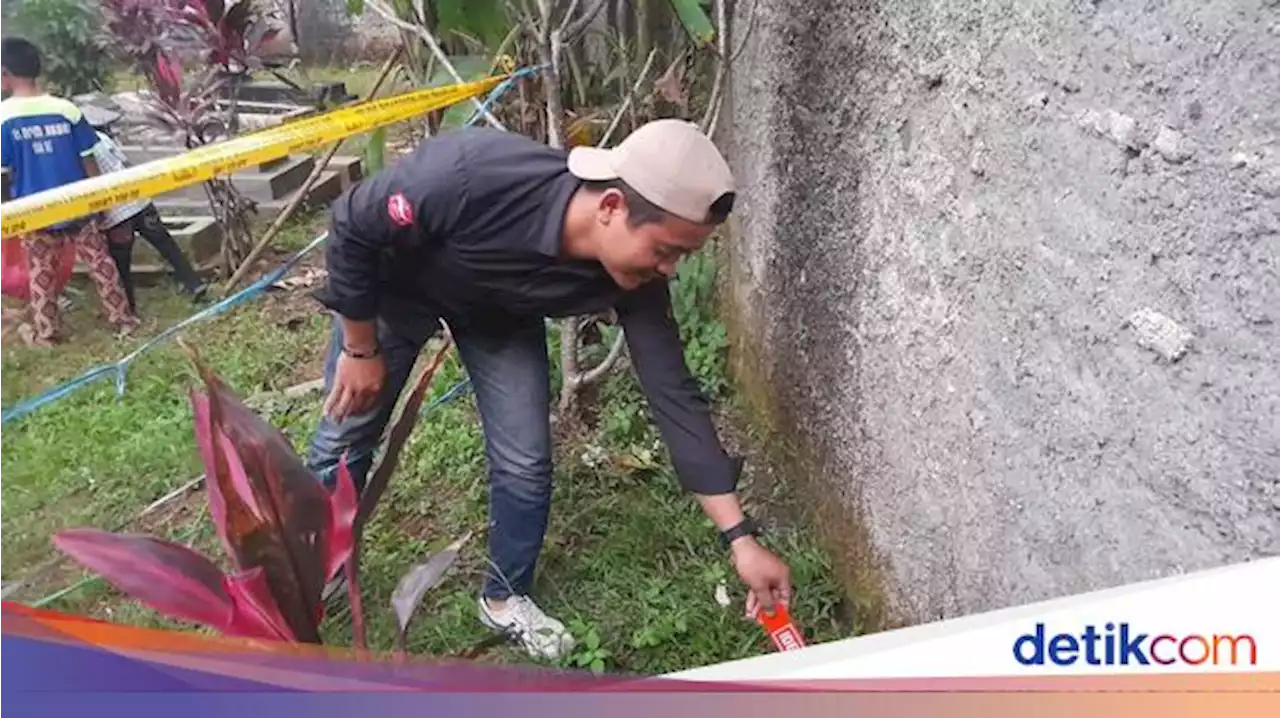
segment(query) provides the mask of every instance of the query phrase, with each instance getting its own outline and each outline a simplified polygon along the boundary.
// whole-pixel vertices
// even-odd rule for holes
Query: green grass
[[[126,393],[118,399],[111,379],[101,380],[40,409],[3,430],[4,577],[9,580],[48,552],[50,532],[71,524],[105,525],[137,513],[149,502],[200,473],[186,395],[191,376],[188,361],[177,345],[169,342],[140,357],[128,370]],[[194,327],[185,335],[239,391],[249,394],[280,388],[310,377],[299,377],[300,366],[324,335],[324,317],[316,313],[282,317],[283,300],[274,298],[244,305],[221,318]],[[5,407],[75,376],[93,366],[126,355],[141,339],[125,343],[109,338],[96,316],[96,296],[83,286],[67,326],[71,343],[55,350],[35,350],[8,343],[3,352],[3,399]],[[197,308],[165,286],[141,290],[139,302],[150,335],[195,312]]]
[[[631,371],[614,374],[597,392],[594,425],[559,439],[552,516],[535,588],[541,606],[570,625],[580,641],[563,665],[651,675],[770,651],[761,628],[741,617],[744,590],[696,502],[680,490]],[[116,527],[162,494],[200,473],[185,395],[193,380],[185,358],[176,347],[162,347],[134,364],[127,393],[117,400],[107,383],[65,398],[4,431],[3,564],[6,581],[21,577],[50,557],[49,534],[71,524]],[[417,654],[461,655],[490,636],[476,619],[476,598],[485,564],[487,483],[482,437],[470,394],[425,417],[406,446],[399,471],[366,535],[362,576],[370,645],[389,649],[396,625],[388,602],[403,572],[468,531],[476,531],[449,577],[427,596],[409,634],[408,647]],[[282,388],[318,376],[327,320],[313,303],[289,295],[267,297],[190,332],[186,337],[242,397]],[[791,565],[797,589],[796,618],[814,643],[846,636],[853,630],[827,555],[804,525],[782,525],[767,539]],[[73,343],[52,353],[6,345],[3,360],[5,405],[127,349],[101,337],[84,299],[76,311]],[[676,308],[695,372],[727,412],[734,404],[724,374],[724,328],[708,313],[714,272],[709,253],[685,265]],[[102,582],[91,580],[51,602],[51,608],[86,613],[136,625],[184,628],[115,593]],[[219,551],[199,491],[143,522],[144,530],[191,542],[214,557]],[[302,450],[319,416],[320,397],[268,402],[269,416]],[[141,303],[158,328],[191,311],[164,287],[144,292]],[[19,598],[31,602],[85,578],[71,566],[26,589]],[[351,619],[344,609],[330,615],[324,629],[327,641],[348,643]],[[450,355],[431,389],[435,397],[464,377],[457,355]],[[520,663],[529,659],[508,646],[479,651],[479,660]],[[722,608],[712,597],[723,583],[734,603]],[[746,500],[758,508],[772,500],[745,487]]]

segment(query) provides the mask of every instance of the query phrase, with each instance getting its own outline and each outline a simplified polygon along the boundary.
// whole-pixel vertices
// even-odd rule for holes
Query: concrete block
[[[202,196],[167,195],[155,200],[155,204],[167,215],[185,217],[207,215],[210,209],[207,202]],[[343,189],[342,179],[335,170],[326,170],[317,181],[308,194],[308,203],[313,206],[323,206],[337,197]],[[257,205],[259,218],[270,219],[286,208],[296,190],[278,198],[259,201]]]
[[[262,103],[263,112],[248,112],[241,110],[239,117],[241,133],[256,131],[276,126],[314,113],[317,108],[306,106],[275,106]]]
[[[338,197],[344,188],[343,178],[338,171],[327,169],[321,175],[308,194],[306,204],[312,207],[323,207]]]
[[[166,145],[143,146],[139,145],[120,145],[122,149],[130,161],[135,165],[181,154],[186,149],[178,146]],[[249,168],[244,172],[265,172],[279,167],[297,159],[297,155],[285,155],[261,163],[255,168]]]
[[[314,105],[289,102],[268,102],[241,100],[236,104],[239,115],[269,115],[289,119],[308,115],[314,113],[317,109]],[[226,109],[230,108],[231,102],[225,98],[217,101],[219,108]]]
[[[314,165],[314,160],[310,155],[292,158],[267,170],[252,168],[231,175],[231,181],[243,194],[257,202],[266,202],[284,197],[302,184],[310,173]],[[160,196],[165,199],[175,198],[204,199],[206,195],[202,182],[182,187]]]
[[[359,181],[363,176],[363,169],[362,158],[357,156],[346,156],[338,155],[332,158],[326,169],[335,170],[339,175],[344,189]]]
[[[296,158],[266,172],[254,173],[246,173],[235,176],[233,180],[237,187],[244,187],[241,182],[246,182],[248,187],[254,187],[258,182],[266,185],[269,195],[261,198],[266,199],[278,199],[290,193],[300,187],[310,175],[314,168],[315,161],[310,155]]]
[[[282,82],[265,80],[252,80],[241,85],[237,94],[242,102],[271,103],[315,103],[323,101],[329,103],[342,103],[352,98],[343,82],[330,82],[319,85],[313,93],[309,94]]]

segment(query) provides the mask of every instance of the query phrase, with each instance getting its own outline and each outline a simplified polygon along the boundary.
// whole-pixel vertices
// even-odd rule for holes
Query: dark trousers
[[[552,493],[552,446],[549,417],[550,407],[549,363],[544,322],[536,319],[518,331],[496,335],[455,331],[454,338],[474,390],[486,443],[490,483],[489,555],[498,571],[491,566],[483,590],[485,597],[497,599],[529,594],[547,526]],[[378,337],[386,369],[386,381],[376,406],[367,413],[336,422],[324,416],[312,439],[307,458],[308,467],[331,489],[334,485],[338,464],[344,452],[348,454],[348,468],[358,489],[362,491],[383,433],[427,337],[414,335],[378,320]],[[325,392],[330,392],[342,344],[341,322],[334,320],[325,366]]]
[[[181,286],[184,293],[194,294],[202,287],[200,278],[176,241],[165,226],[156,208],[153,204],[135,216],[108,231],[110,253],[121,275],[130,307],[136,311],[135,286],[131,271],[134,233],[142,235],[171,267],[174,278]]]

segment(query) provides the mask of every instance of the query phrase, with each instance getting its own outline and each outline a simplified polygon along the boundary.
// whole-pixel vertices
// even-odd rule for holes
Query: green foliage
[[[437,30],[444,37],[454,34],[476,39],[488,50],[495,51],[513,24],[507,13],[507,6],[504,0],[434,0],[439,23]]]
[[[364,165],[363,170],[366,174],[371,175],[382,170],[385,165],[385,157],[387,137],[386,127],[379,127],[371,132],[367,143],[364,149]]]
[[[716,297],[716,270],[713,244],[705,249],[686,258],[679,267],[672,291],[673,311],[684,341],[686,362],[708,396],[713,399],[721,398],[726,390],[725,363],[728,344],[726,328],[717,316]]]
[[[603,646],[602,640],[598,630],[581,619],[573,619],[567,627],[572,635],[581,638],[567,661],[568,665],[579,668],[586,668],[597,674],[603,673],[613,656],[612,652]]]
[[[98,32],[102,25],[96,7],[85,0],[24,0],[7,5],[4,13],[5,35],[23,37],[36,44],[40,51],[43,68],[42,82],[50,92],[64,97],[108,89],[111,76],[108,56],[99,43]]]
[[[461,37],[480,44],[484,49],[495,51],[514,23],[508,14],[506,0],[430,0],[422,4],[424,9],[436,19],[435,28],[430,28],[444,43],[454,37]],[[420,22],[414,2],[407,0],[391,0],[390,7],[401,20],[416,23]],[[357,16],[363,14],[365,7],[364,0],[346,0],[348,15]]]
[[[697,44],[702,45],[710,44],[715,39],[715,30],[701,0],[669,0],[676,11],[682,25]]]

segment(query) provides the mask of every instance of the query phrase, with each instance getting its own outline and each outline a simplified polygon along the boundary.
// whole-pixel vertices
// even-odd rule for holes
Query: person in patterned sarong
[[[0,163],[9,176],[11,198],[25,197],[99,174],[92,152],[98,138],[80,110],[72,102],[41,92],[38,81],[42,66],[39,51],[31,42],[18,38],[4,38],[0,50],[1,79],[6,99],[0,103]],[[33,329],[32,344],[51,347],[62,339],[62,311],[57,299],[60,292],[58,277],[63,245],[69,242],[75,247],[77,257],[87,266],[109,322],[121,336],[132,334],[140,323],[130,308],[118,269],[110,255],[96,215],[71,219],[28,234],[21,240],[28,260],[30,280],[29,299]]]

